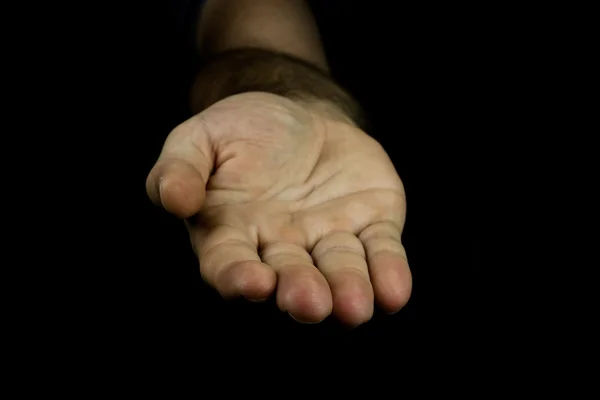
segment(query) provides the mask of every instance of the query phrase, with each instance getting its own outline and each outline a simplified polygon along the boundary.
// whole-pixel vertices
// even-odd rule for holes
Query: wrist
[[[361,126],[364,120],[359,104],[324,71],[311,64],[287,55],[258,49],[242,49],[222,53],[207,60],[198,72],[191,94],[191,107],[193,112],[198,113],[220,100],[238,94],[249,92],[265,92],[281,96],[297,102],[311,111],[327,117]]]

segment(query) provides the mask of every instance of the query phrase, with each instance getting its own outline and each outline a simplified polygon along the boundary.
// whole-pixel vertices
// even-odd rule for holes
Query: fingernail
[[[164,207],[164,204],[162,200],[162,187],[164,180],[164,176],[160,176],[158,182],[158,195],[161,206]]]
[[[303,321],[296,318],[290,313],[288,311],[288,315],[294,320],[299,323],[304,324],[315,324],[318,322],[315,322]]]
[[[246,297],[246,299],[252,302],[257,303],[265,302],[268,298],[259,298],[261,299],[250,298]]]

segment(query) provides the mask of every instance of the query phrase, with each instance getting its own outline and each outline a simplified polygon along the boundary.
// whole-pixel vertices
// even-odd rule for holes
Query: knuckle
[[[355,235],[349,232],[333,232],[323,237],[315,246],[312,251],[313,258],[322,258],[331,254],[338,253],[352,253],[364,258],[365,256],[365,251],[361,242]]]
[[[401,236],[401,228],[396,224],[390,221],[382,221],[370,225],[364,229],[358,236],[360,240],[364,242],[372,239],[387,238],[393,239],[400,242]]]
[[[313,261],[310,255],[302,248],[294,244],[277,242],[268,244],[261,250],[260,257],[265,263],[280,266],[284,266],[294,264],[306,264],[313,265]]]

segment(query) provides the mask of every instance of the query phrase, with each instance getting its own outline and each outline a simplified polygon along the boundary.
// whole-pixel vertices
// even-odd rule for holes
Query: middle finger
[[[331,313],[332,305],[331,293],[326,280],[313,264],[311,256],[301,247],[293,244],[279,242],[266,245],[260,254],[262,261],[271,267],[277,275],[277,304],[280,309],[287,312],[295,319],[301,322],[314,323],[322,321]]]

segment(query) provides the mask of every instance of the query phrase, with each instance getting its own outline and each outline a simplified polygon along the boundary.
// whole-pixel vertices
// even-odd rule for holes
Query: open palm
[[[279,96],[263,93],[247,93],[226,98],[177,127],[168,137],[158,160],[148,177],[147,190],[151,199],[179,217],[186,218],[194,250],[199,257],[201,276],[225,298],[243,296],[251,300],[267,299],[276,289],[278,307],[301,322],[319,322],[332,313],[343,322],[354,326],[370,320],[375,302],[387,312],[396,312],[407,302],[411,291],[411,275],[400,239],[405,215],[405,200],[403,186],[387,154],[375,140],[349,122],[326,117],[317,105],[301,104]]]

